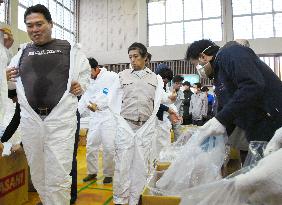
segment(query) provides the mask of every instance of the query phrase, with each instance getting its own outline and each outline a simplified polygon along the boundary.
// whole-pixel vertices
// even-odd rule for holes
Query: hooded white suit
[[[71,171],[76,125],[77,122],[76,113],[78,102],[77,97],[70,93],[71,82],[74,80],[78,81],[84,90],[88,84],[90,76],[90,67],[87,59],[79,50],[77,45],[70,50],[70,62],[69,77],[66,90],[59,102],[52,110],[50,114],[43,120],[40,117],[30,106],[26,98],[24,89],[20,76],[17,80],[16,84],[18,100],[21,108],[21,121],[20,126],[22,137],[22,141],[30,169],[32,181],[44,205],[65,205],[69,204],[70,196],[71,176],[69,175]],[[18,67],[20,58],[23,52],[24,46],[11,61],[9,67]]]

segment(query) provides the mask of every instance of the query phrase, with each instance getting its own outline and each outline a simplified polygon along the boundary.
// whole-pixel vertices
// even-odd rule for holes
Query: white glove
[[[11,152],[12,143],[6,142],[4,144],[3,142],[4,149],[3,147],[2,157],[7,156],[8,156],[12,153]]]
[[[282,157],[282,149],[281,149],[264,158],[251,170],[245,174],[240,174],[234,178],[235,182],[235,187],[239,194],[247,199],[252,204],[266,204],[270,205],[275,204],[282,204],[282,177],[281,179],[282,167],[281,163]]]
[[[203,144],[202,143],[207,137],[214,136],[220,136],[225,135],[226,131],[226,128],[214,117],[207,122],[201,127],[199,128],[198,139],[199,144]]]
[[[264,156],[266,156],[273,152],[278,150],[278,149],[282,148],[282,127],[278,129],[277,129],[273,137],[269,143],[267,145],[265,150],[264,151]]]

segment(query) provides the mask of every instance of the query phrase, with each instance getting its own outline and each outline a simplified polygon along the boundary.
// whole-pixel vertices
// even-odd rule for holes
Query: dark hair
[[[179,75],[175,75],[177,76],[174,76],[172,80],[174,84],[176,82],[181,82],[185,79],[181,76]]]
[[[206,92],[209,91],[208,87],[207,86],[203,86],[201,89],[202,92]]]
[[[190,87],[191,87],[191,86],[190,82],[186,81],[181,85],[186,85]]]
[[[139,50],[140,55],[144,58],[145,56],[146,58],[147,52],[147,48],[141,43],[136,42],[132,44],[128,49],[128,53],[129,55],[129,51],[134,50]]]
[[[158,74],[159,74],[162,69],[169,69],[167,65],[163,63],[159,64],[158,64],[155,70],[155,73]]]
[[[26,23],[26,17],[31,14],[34,13],[41,13],[49,23],[52,22],[52,18],[50,12],[45,6],[41,4],[36,4],[38,5],[31,6],[27,8],[24,14],[24,23]]]
[[[164,79],[168,79],[166,80],[171,81],[173,78],[173,73],[171,69],[170,69],[164,64],[159,64],[161,65],[165,65],[164,67],[158,69],[159,65],[158,66],[155,72],[156,72],[156,74],[161,76],[163,80]]]
[[[194,59],[198,59],[200,55],[202,52],[207,55],[212,56],[213,56],[218,52],[219,48],[215,43],[210,40],[205,39],[201,39],[203,40],[195,41],[188,47],[188,48],[186,52],[185,59],[187,60]]]
[[[152,55],[151,53],[147,52],[147,58],[150,62],[151,61]]]
[[[197,88],[201,88],[201,83],[195,83],[193,84],[197,86]]]
[[[89,63],[91,67],[91,68],[96,69],[97,65],[98,67],[98,62],[93,58],[92,57],[88,58]]]

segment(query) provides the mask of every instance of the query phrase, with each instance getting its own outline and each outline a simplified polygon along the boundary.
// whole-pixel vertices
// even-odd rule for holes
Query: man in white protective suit
[[[97,61],[93,58],[89,58],[89,63],[91,67],[91,76],[90,85],[87,90],[84,94],[79,102],[79,111],[82,115],[90,110],[89,130],[87,138],[87,143],[86,147],[87,151],[86,155],[88,176],[83,179],[84,182],[96,179],[98,171],[98,156],[101,143],[103,147],[103,173],[105,177],[103,181],[104,184],[112,182],[112,178],[114,174],[114,141],[116,133],[116,127],[114,118],[113,114],[110,110],[108,105],[109,105],[108,97],[110,92],[112,92],[112,82],[118,79],[118,73],[108,71],[104,68],[100,68]]]
[[[126,204],[133,205],[137,204],[141,193],[146,181],[152,161],[155,157],[155,149],[153,149],[153,143],[156,139],[156,114],[162,100],[167,101],[175,100],[176,96],[169,96],[164,92],[162,79],[145,66],[147,51],[146,47],[140,43],[133,43],[128,49],[129,58],[132,68],[124,70],[119,73],[119,80],[115,81],[115,85],[116,91],[112,92],[112,99],[115,99],[115,105],[113,109],[117,123],[117,134],[115,142],[115,168],[113,189],[114,195],[114,204]]]
[[[32,182],[36,189],[44,205],[65,205],[70,203],[71,169],[77,118],[76,113],[78,105],[78,101],[77,96],[82,94],[89,82],[90,68],[87,58],[82,54],[77,45],[72,47],[66,40],[53,39],[51,38],[53,24],[50,12],[45,6],[38,4],[26,9],[24,16],[27,32],[32,42],[24,45],[10,63],[8,72],[9,80],[16,81],[18,99],[21,109],[21,121],[20,125],[23,145],[30,168]]]

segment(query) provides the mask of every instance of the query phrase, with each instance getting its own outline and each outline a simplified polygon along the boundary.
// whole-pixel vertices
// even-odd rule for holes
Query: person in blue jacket
[[[186,59],[190,60],[195,65],[200,76],[213,79],[215,87],[215,93],[218,99],[218,113],[201,128],[199,134],[199,144],[209,136],[221,135],[226,133],[230,135],[236,125],[246,131],[246,136],[248,141],[258,140],[263,141],[269,141],[273,136],[275,131],[282,126],[282,82],[269,66],[262,62],[252,49],[243,46],[233,41],[228,43],[221,48],[211,41],[203,39],[192,43],[188,48],[186,54]]]

